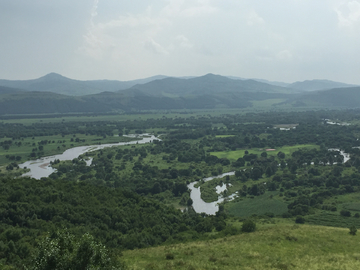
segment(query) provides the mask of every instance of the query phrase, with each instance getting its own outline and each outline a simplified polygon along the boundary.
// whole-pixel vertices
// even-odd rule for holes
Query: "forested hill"
[[[146,83],[153,80],[165,78],[167,76],[161,76],[161,75],[148,78],[130,81],[104,80],[93,80],[85,81],[70,79],[59,74],[54,73],[50,73],[40,78],[31,80],[0,80],[0,86],[4,86],[14,88],[22,89],[27,91],[31,91],[50,92],[67,95],[74,96],[78,96],[85,95],[94,94],[106,91],[116,91],[122,89],[126,89],[131,87],[137,84]]]
[[[134,86],[129,89],[121,91],[130,94],[136,91],[146,95],[157,96],[180,97],[208,95],[222,95],[224,92],[239,93],[249,92],[250,93],[262,92],[267,93],[276,93],[291,94],[297,91],[287,88],[268,84],[252,80],[234,80],[223,76],[211,74],[207,74],[207,75],[190,79],[166,78],[165,79],[152,81],[148,83]]]
[[[7,94],[14,93],[22,91],[22,90],[9,87],[1,86],[0,87],[0,94]]]
[[[287,102],[295,106],[313,105],[331,108],[356,108],[360,107],[360,87],[352,87],[350,88],[339,88],[321,91],[318,91],[305,94]]]
[[[299,90],[306,91],[315,91],[331,89],[335,88],[339,88],[356,87],[357,85],[348,84],[344,83],[327,80],[304,80],[306,81],[299,82],[295,82],[287,86],[287,87]]]
[[[127,112],[131,111],[156,110],[205,109],[238,108],[248,108],[252,107],[262,109],[264,105],[282,109],[284,105],[287,109],[300,107],[307,108],[352,108],[360,106],[360,87],[349,87],[320,91],[305,92],[299,93],[292,89],[251,80],[235,80],[217,75],[209,74],[204,76],[189,79],[169,78],[154,80],[150,82],[136,85],[128,89],[119,91],[108,91],[96,94],[80,96],[73,96],[41,91],[28,91],[11,88],[7,86],[0,86],[0,115],[13,114],[96,113]],[[54,80],[58,80],[60,85],[66,85],[69,79],[56,74],[51,74],[36,83],[41,87],[49,83],[50,77]],[[85,88],[79,88],[81,92]]]

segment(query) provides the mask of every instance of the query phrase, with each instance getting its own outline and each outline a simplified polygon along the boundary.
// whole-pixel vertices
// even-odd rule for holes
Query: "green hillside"
[[[206,74],[208,75],[189,79],[168,78],[161,80],[157,80],[141,85],[137,85],[122,92],[129,93],[135,90],[138,90],[147,95],[158,96],[162,96],[165,94],[171,94],[179,97],[196,96],[207,94],[216,95],[223,94],[224,92],[239,93],[247,92],[254,93],[264,92],[267,93],[284,93],[290,94],[295,92],[288,88],[268,84],[252,80],[234,80],[223,76],[211,74]]]
[[[339,88],[327,90],[313,92],[302,95],[290,100],[284,103],[290,103],[294,106],[318,106],[330,108],[356,108],[360,106],[360,87],[348,87],[344,88]]]
[[[359,255],[358,250],[359,236],[353,236],[349,234],[349,229],[305,225],[285,224],[276,224],[272,225],[261,225],[256,232],[248,233],[211,240],[158,247],[124,252],[123,259],[132,270],[148,269],[275,269],[301,269],[314,270],[327,269],[360,269]]]
[[[153,80],[157,79],[161,79],[166,76],[156,76],[148,78],[130,81],[104,80],[92,80],[84,81],[71,79],[55,73],[51,73],[37,79],[27,80],[0,80],[0,86],[22,89],[28,91],[52,92],[55,93],[73,96],[78,96],[85,95],[94,94],[106,91],[116,91],[122,89],[126,89],[131,87],[137,84],[146,83]]]
[[[56,74],[50,74],[42,78],[35,80],[31,83],[27,81],[20,82],[29,89],[40,89],[36,91],[24,91],[0,85],[0,115],[27,114],[101,113],[128,112],[151,110],[227,109],[238,108],[270,109],[325,108],[329,109],[338,108],[354,108],[360,105],[360,87],[341,88],[300,94],[288,88],[268,84],[252,80],[233,80],[222,76],[210,74],[200,77],[187,79],[169,78],[154,80],[150,82],[136,85],[126,90],[114,92],[115,82],[111,81],[86,81],[86,82],[71,80]],[[100,93],[75,97],[76,94],[89,92],[86,87],[97,85],[98,89],[108,89],[112,90]],[[63,95],[64,91],[55,89],[67,86],[68,95]],[[45,93],[43,89],[51,89]],[[110,87],[103,87],[106,83]],[[75,88],[75,92],[69,90]]]
[[[316,91],[328,89],[339,88],[355,87],[356,85],[349,84],[338,82],[327,80],[304,80],[306,81],[299,82],[295,82],[291,84],[290,83],[287,87],[299,90],[306,91]]]
[[[104,112],[109,110],[104,104],[100,104],[93,100],[85,101],[79,98],[67,96],[46,92],[18,92],[14,93],[0,95],[0,114],[23,114],[46,113],[63,113],[76,112],[80,113],[89,112]]]

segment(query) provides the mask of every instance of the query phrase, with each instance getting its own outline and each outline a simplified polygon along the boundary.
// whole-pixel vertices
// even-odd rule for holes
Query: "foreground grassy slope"
[[[149,269],[308,269],[312,270],[319,269],[360,269],[360,254],[358,250],[360,236],[350,236],[349,229],[306,225],[276,224],[274,225],[265,225],[253,233],[237,235],[219,239],[145,249],[129,251],[124,252],[123,259],[132,270]],[[166,259],[167,255],[173,255],[174,259]]]

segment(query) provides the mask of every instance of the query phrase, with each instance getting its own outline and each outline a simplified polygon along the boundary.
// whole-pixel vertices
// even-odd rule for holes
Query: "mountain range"
[[[104,80],[82,81],[70,79],[55,73],[52,73],[38,79],[18,81],[0,80],[0,115],[24,114],[61,113],[98,113],[139,111],[146,110],[199,109],[242,108],[252,107],[258,101],[269,101],[275,108],[285,105],[295,107],[306,107],[311,106],[328,108],[341,107],[360,107],[360,87],[332,81],[318,80],[299,82],[291,84],[255,79],[247,79],[209,74],[198,77],[187,77],[179,78],[160,76],[125,82]]]

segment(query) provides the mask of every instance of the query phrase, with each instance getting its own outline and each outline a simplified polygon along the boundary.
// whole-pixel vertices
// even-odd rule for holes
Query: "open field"
[[[325,226],[330,226],[348,228],[351,226],[355,226],[356,228],[360,228],[360,218],[352,217],[345,217],[341,216],[338,212],[322,211],[314,215],[310,215],[306,217],[306,222],[310,224],[320,225]]]
[[[286,99],[269,99],[265,100],[257,101],[252,101],[253,107],[258,108],[274,108],[275,105],[280,103],[286,101]],[[281,105],[281,107],[284,107],[284,105]],[[287,107],[289,107],[288,105]]]
[[[255,233],[248,233],[212,240],[163,246],[153,248],[125,251],[122,258],[131,270],[150,269],[256,269],[301,269],[316,270],[360,269],[360,265],[358,248],[359,236],[351,236],[348,229],[317,226],[288,224],[277,224],[273,225],[261,225]]]
[[[317,150],[320,146],[309,144],[305,144],[303,145],[286,146],[275,149],[275,151],[268,151],[264,148],[265,149],[247,149],[248,152],[251,153],[259,155],[263,152],[266,151],[267,153],[269,155],[275,155],[279,153],[280,151],[284,153],[286,154],[284,155],[290,155],[294,152],[300,149],[305,149],[303,148],[311,149],[316,148]],[[247,150],[243,149],[241,150],[231,151],[215,152],[211,152],[210,154],[218,157],[219,158],[226,158],[232,161],[236,160],[239,158],[245,156],[245,151]]]
[[[33,117],[30,114],[23,118],[20,116],[14,116],[13,115],[14,119],[7,119],[9,118],[0,119],[0,123],[18,123],[28,125],[35,123],[50,123],[71,122],[83,122],[106,121],[125,121],[154,119],[169,118],[185,118],[196,117],[213,116],[217,116],[225,114],[241,114],[246,112],[240,109],[224,109],[213,111],[215,110],[198,110],[184,110],[162,111],[151,111],[141,112],[134,114],[109,114],[89,115],[83,114],[67,116],[66,114],[54,116],[50,115],[37,115]]]
[[[225,209],[228,210],[229,214],[239,217],[246,217],[254,215],[263,215],[269,213],[276,215],[280,215],[288,211],[287,205],[284,201],[279,199],[280,198],[276,196],[280,193],[277,191],[268,191],[264,194],[259,196],[253,196],[253,198],[249,197],[245,198],[239,198],[232,202],[225,204]]]
[[[276,110],[278,112],[302,112],[310,110],[320,110],[325,108],[316,106],[310,107],[294,107],[290,105],[271,106],[283,100],[279,99],[270,99],[272,100],[254,101],[252,107],[244,108],[241,109],[237,108],[231,109],[227,108],[207,109],[189,109],[165,111],[166,110],[156,111],[140,111],[136,113],[126,114],[128,113],[100,114],[69,114],[71,115],[63,114],[58,114],[54,115],[50,114],[24,115],[12,115],[0,116],[0,123],[16,123],[28,125],[35,123],[59,123],[64,121],[67,122],[83,122],[106,121],[125,121],[154,119],[167,118],[173,118],[180,117],[182,118],[216,116],[241,114],[272,111]]]

